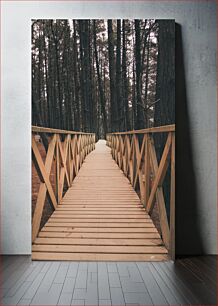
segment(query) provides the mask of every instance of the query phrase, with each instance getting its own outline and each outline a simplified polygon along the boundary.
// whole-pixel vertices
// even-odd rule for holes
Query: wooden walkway
[[[167,251],[163,244],[159,234],[148,214],[144,210],[137,195],[128,180],[112,158],[110,150],[106,145],[105,141],[101,140],[96,145],[96,149],[89,154],[86,159],[72,185],[66,193],[61,203],[54,212],[48,221],[39,233],[32,246],[32,258],[35,260],[51,260],[120,261],[160,261],[168,259]]]

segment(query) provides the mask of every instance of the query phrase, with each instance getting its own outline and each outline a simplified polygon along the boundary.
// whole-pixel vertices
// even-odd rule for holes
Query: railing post
[[[132,186],[134,186],[135,176],[136,178],[137,164],[137,158],[139,157],[138,144],[139,146],[138,139],[138,135],[134,134],[133,137],[133,148],[132,163],[133,161],[132,166]]]
[[[60,167],[59,154],[59,150],[57,140],[56,142],[56,188],[57,198],[57,202],[60,203],[60,187],[59,183],[60,175]],[[57,138],[58,140],[58,137]]]
[[[170,255],[172,260],[175,260],[175,132],[173,132],[172,135],[171,155],[171,178],[170,197]]]
[[[144,187],[145,185],[144,194],[144,201],[143,206],[146,207],[148,202],[149,197],[150,185],[150,163],[149,146],[148,148],[149,140],[149,134],[146,134],[145,137],[145,143],[144,166]]]

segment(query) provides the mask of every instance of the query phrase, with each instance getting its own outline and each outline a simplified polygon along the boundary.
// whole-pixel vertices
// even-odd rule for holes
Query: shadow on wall
[[[193,153],[191,140],[190,121],[188,110],[184,65],[184,60],[181,25],[176,24],[176,46],[175,50],[176,54],[176,61],[175,65],[176,71],[176,255],[191,255],[204,254],[204,246],[201,234],[202,232],[200,229],[201,226],[199,218],[198,198],[196,188],[197,182],[194,167]]]

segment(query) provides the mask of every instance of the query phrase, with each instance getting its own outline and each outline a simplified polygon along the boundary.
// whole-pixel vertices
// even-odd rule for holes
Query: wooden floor
[[[106,145],[105,141],[100,140],[96,145],[96,149],[88,155],[78,175],[73,182],[72,186],[65,195],[61,203],[40,232],[34,242],[32,248],[32,258],[35,260],[50,260],[119,261],[159,261],[168,260],[167,251],[163,244],[159,234],[148,214],[144,210],[137,195],[128,180],[111,157],[110,150]]]
[[[4,256],[0,261],[0,280],[1,294],[0,305],[7,305],[90,305],[118,305],[122,306],[155,305],[217,305],[217,256],[211,256],[182,258],[174,263],[170,261],[160,262],[107,262],[37,261],[31,261],[30,256]]]

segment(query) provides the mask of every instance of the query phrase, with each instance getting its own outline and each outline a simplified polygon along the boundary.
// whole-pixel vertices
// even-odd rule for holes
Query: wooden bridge
[[[32,142],[33,160],[41,181],[32,223],[32,260],[80,260],[131,261],[162,261],[174,256],[174,217],[175,195],[175,125],[130,132],[107,134],[107,141],[101,140],[95,143],[95,134],[80,133],[35,127],[31,128],[33,133]],[[162,187],[166,172],[169,165],[171,174],[170,207],[170,223],[167,217]],[[159,164],[158,165],[152,133],[163,133],[167,135],[165,147]],[[45,161],[43,161],[34,136],[39,133],[48,133],[50,141]],[[45,225],[40,230],[40,223],[47,194],[54,211]],[[158,208],[160,220],[160,228],[159,233],[150,216],[155,204]],[[53,164],[55,170],[56,183],[52,185],[50,176]]]

